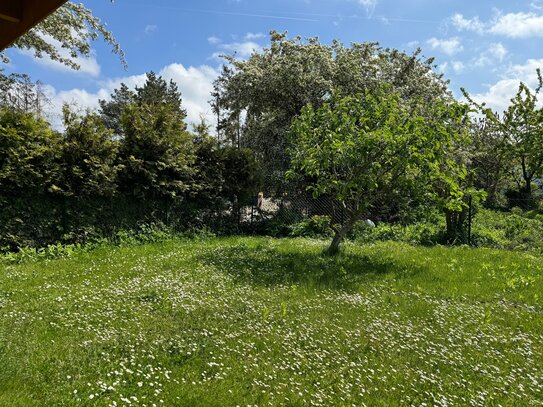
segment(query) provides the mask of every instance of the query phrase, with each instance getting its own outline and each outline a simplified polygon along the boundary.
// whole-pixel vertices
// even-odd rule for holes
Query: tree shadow
[[[222,246],[206,250],[197,256],[197,260],[204,265],[210,266],[233,277],[237,280],[263,286],[303,284],[311,287],[327,289],[352,289],[366,282],[389,278],[400,279],[411,277],[425,270],[421,266],[402,262],[395,258],[379,255],[367,255],[357,254],[350,251],[344,251],[335,256],[325,255],[322,249],[314,248],[301,250],[296,248],[294,240],[292,245],[284,246],[277,246],[262,244],[255,246],[240,244],[226,247]]]

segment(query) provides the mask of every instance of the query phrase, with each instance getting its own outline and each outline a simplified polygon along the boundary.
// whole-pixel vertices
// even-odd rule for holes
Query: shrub
[[[17,252],[8,252],[0,257],[0,261],[8,263],[21,263],[45,260],[54,260],[54,259],[70,257],[75,253],[82,250],[82,246],[70,244],[66,245],[60,243],[37,249],[35,248],[22,248]]]
[[[333,235],[333,231],[330,225],[331,219],[329,216],[315,215],[300,222],[291,226],[290,236],[295,237],[302,237],[321,238],[330,237]]]
[[[216,237],[216,235],[212,230],[205,226],[201,228],[192,228],[182,234],[182,236],[192,239],[197,240],[205,240],[210,239]]]
[[[518,208],[514,208],[511,212],[501,212],[486,210],[481,210],[475,218],[473,225],[473,243],[477,246],[479,246],[517,250],[533,250],[539,252],[543,252],[543,223],[539,215],[535,215],[530,212],[525,212]]]
[[[364,222],[357,222],[354,229],[353,238],[357,241],[363,243],[368,243],[376,241],[386,241],[388,240],[406,242],[411,244],[432,245],[436,244],[439,240],[439,233],[442,228],[439,224],[429,223],[417,223],[409,225],[393,224],[380,223],[375,227],[370,227]]]
[[[154,243],[161,242],[172,239],[176,234],[170,229],[159,223],[151,223],[149,224],[141,224],[137,230],[130,230],[120,229],[112,237],[112,243],[123,246],[128,246],[145,243]]]

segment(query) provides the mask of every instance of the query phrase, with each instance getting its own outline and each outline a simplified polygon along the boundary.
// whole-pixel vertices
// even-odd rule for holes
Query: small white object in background
[[[364,221],[366,224],[372,228],[374,228],[376,226],[374,222],[373,221],[369,219],[365,219]]]

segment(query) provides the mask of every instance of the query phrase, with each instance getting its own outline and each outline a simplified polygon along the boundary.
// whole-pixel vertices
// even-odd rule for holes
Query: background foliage
[[[271,32],[270,46],[244,60],[229,55],[215,86],[212,105],[219,119],[216,135],[204,121],[188,129],[181,95],[177,86],[150,71],[143,86],[132,89],[122,83],[96,112],[76,114],[64,108],[65,132],[57,133],[41,117],[47,100],[39,83],[24,75],[0,76],[0,247],[9,250],[42,246],[60,241],[79,243],[149,227],[178,232],[199,230],[217,234],[252,233],[278,235],[329,235],[329,231],[350,224],[341,235],[361,240],[389,238],[422,243],[467,243],[470,198],[474,202],[473,244],[500,247],[540,247],[528,234],[504,232],[503,223],[521,224],[536,237],[538,204],[541,197],[543,113],[537,98],[541,87],[532,91],[523,84],[503,116],[471,101],[471,109],[481,114],[478,119],[467,114],[466,107],[455,102],[442,75],[436,73],[432,58],[423,58],[419,51],[410,55],[372,43],[344,45],[337,41],[327,46],[315,38],[288,38],[286,33]],[[373,229],[359,226],[359,219],[370,218],[378,225]],[[72,9],[58,12],[68,19],[83,11]],[[265,206],[257,208],[256,195],[263,190]],[[84,53],[89,37],[73,44]],[[298,176],[284,177],[289,168]],[[477,200],[485,201],[478,211]],[[359,211],[347,213],[358,204]],[[502,222],[486,220],[503,218]]]

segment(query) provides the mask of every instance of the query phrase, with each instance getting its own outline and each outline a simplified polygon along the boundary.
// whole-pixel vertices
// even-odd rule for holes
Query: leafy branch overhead
[[[46,56],[75,70],[81,69],[77,57],[90,57],[92,53],[91,42],[101,38],[110,45],[113,53],[118,55],[124,67],[127,67],[124,52],[105,23],[91,13],[93,12],[82,4],[67,2],[34,28],[13,43],[12,47],[33,52],[35,57],[40,58]],[[5,53],[0,53],[0,60],[5,63],[10,61]]]

